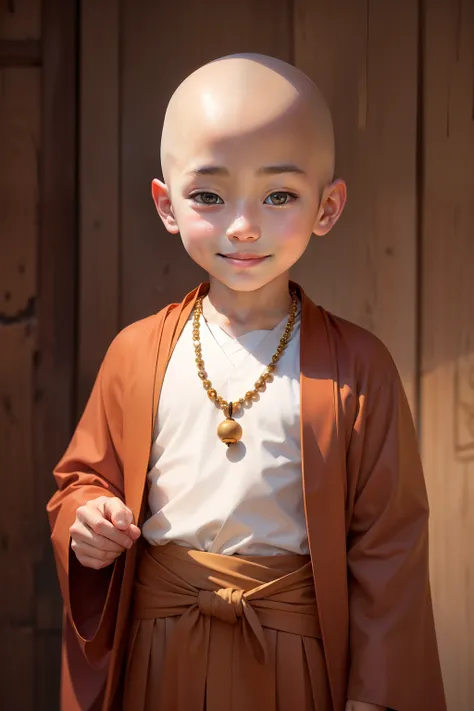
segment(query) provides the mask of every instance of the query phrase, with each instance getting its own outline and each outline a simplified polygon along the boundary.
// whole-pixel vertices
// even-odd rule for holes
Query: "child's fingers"
[[[129,538],[126,538],[123,543],[116,542],[104,536],[97,534],[90,530],[90,534],[88,542],[94,548],[109,552],[116,554],[122,553],[125,548],[131,547],[131,542]]]
[[[78,526],[72,527],[73,537],[77,542],[83,543],[97,549],[117,554],[123,552],[125,546],[109,539],[102,535],[96,533],[86,525],[78,521]],[[130,538],[126,543],[131,544]]]
[[[92,530],[92,532],[109,540],[125,548],[129,548],[132,542],[127,533],[119,530],[109,521],[105,519],[98,509],[86,505],[78,508],[76,514],[76,520]],[[71,532],[78,531],[72,525]]]
[[[78,560],[82,563],[84,559],[91,558],[108,564],[114,561],[122,551],[114,552],[99,549],[87,543],[83,542],[72,541],[71,546]]]
[[[99,570],[111,565],[113,561],[104,561],[97,558],[86,556],[81,557],[76,555],[77,559],[78,559],[79,563],[85,567],[94,569]]]
[[[103,509],[104,517],[112,523],[116,527],[124,531],[128,530],[131,524],[133,524],[133,515],[130,509],[118,498],[107,498],[103,503]]]
[[[134,524],[131,524],[128,531],[128,534],[133,541],[137,540],[140,537],[141,533],[141,529]]]

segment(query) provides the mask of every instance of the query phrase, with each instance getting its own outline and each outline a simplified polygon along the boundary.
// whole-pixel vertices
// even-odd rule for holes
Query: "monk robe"
[[[313,304],[298,285],[293,284],[302,303],[300,353],[302,480],[312,575],[331,711],[343,711],[347,698],[378,704],[399,711],[446,711],[433,617],[428,570],[428,502],[411,414],[398,374],[388,351],[373,335]],[[105,357],[89,401],[69,447],[55,471],[58,488],[48,505],[53,543],[65,609],[61,703],[64,711],[114,710],[122,708],[123,682],[127,641],[130,635],[132,593],[136,582],[138,554],[144,545],[135,545],[108,568],[98,571],[81,567],[70,548],[69,530],[79,506],[101,495],[119,496],[142,524],[146,505],[146,478],[157,405],[168,360],[198,296],[209,288],[204,283],[180,304],[171,305],[158,314],[129,326],[117,336]]]

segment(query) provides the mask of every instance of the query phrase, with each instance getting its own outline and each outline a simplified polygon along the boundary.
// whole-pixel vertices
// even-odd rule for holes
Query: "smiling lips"
[[[250,267],[255,266],[261,263],[266,259],[268,255],[258,255],[250,253],[239,253],[223,254],[218,255],[226,260],[236,266],[241,267]]]

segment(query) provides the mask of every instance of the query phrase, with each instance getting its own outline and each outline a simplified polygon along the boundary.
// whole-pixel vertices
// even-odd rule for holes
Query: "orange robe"
[[[291,711],[333,711],[318,617],[310,556],[294,554],[262,556],[224,555],[205,552],[170,543],[166,545],[148,546],[141,552],[134,592],[131,628],[126,657],[123,698],[123,711]]]
[[[446,711],[433,617],[428,570],[428,503],[414,428],[404,391],[390,354],[375,336],[313,304],[296,284],[302,303],[301,342],[301,420],[302,474],[306,519],[317,604],[333,709],[343,711],[347,697],[402,711]],[[145,511],[146,478],[155,414],[168,359],[198,296],[208,288],[204,283],[181,302],[124,329],[112,343],[101,367],[88,404],[65,455],[55,470],[58,489],[47,506],[65,610],[61,704],[64,711],[107,711],[120,708],[120,686],[137,558],[137,545],[101,572],[81,567],[70,549],[69,530],[79,505],[104,494],[122,498],[140,523]]]

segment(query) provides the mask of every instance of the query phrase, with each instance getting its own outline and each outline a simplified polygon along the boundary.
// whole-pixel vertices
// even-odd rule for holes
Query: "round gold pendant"
[[[231,418],[227,418],[227,419],[220,423],[217,430],[218,437],[228,446],[237,443],[241,439],[243,432],[242,428],[238,422]]]

